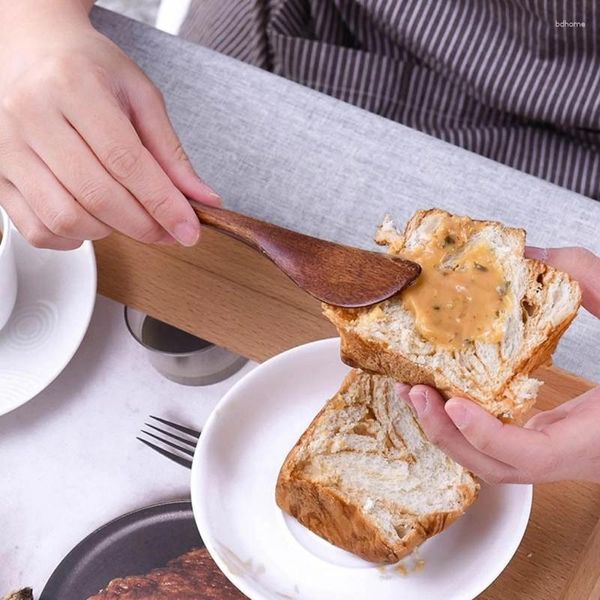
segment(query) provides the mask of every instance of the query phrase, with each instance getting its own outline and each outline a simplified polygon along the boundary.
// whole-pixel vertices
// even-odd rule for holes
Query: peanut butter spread
[[[472,341],[498,342],[502,340],[504,322],[512,301],[509,282],[505,280],[503,271],[489,245],[484,241],[467,243],[484,225],[465,218],[450,216],[445,219],[423,246],[410,249],[402,248],[401,255],[420,264],[423,271],[415,283],[401,294],[403,304],[415,317],[417,331],[428,341],[448,349],[459,349]]]

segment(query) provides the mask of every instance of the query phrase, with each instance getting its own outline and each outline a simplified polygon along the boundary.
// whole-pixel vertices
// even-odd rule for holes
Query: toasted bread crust
[[[462,515],[478,496],[478,484],[473,489],[465,485],[460,487],[462,502],[461,508],[455,511],[431,513],[424,516],[406,515],[411,521],[411,526],[405,535],[396,544],[390,545],[384,538],[372,519],[361,507],[349,503],[333,488],[318,484],[302,477],[301,470],[303,464],[300,458],[300,449],[307,445],[325,411],[335,407],[338,396],[346,391],[360,374],[359,370],[353,370],[346,377],[339,391],[319,412],[288,454],[278,477],[275,496],[278,506],[312,531],[333,544],[357,555],[370,562],[389,564],[396,562],[409,554],[425,540],[442,531]]]

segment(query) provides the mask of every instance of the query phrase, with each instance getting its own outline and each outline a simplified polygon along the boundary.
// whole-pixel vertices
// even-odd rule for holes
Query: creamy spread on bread
[[[425,243],[417,247],[402,249],[402,256],[420,264],[422,271],[416,282],[401,294],[403,305],[414,315],[417,330],[423,338],[437,345],[451,349],[460,349],[466,344],[476,341],[496,343],[502,340],[505,317],[512,302],[510,285],[493,251],[485,241],[474,241],[483,224],[466,218],[447,215]]]

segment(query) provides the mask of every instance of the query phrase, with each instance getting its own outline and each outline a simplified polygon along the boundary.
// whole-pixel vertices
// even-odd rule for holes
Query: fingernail
[[[468,412],[460,403],[449,400],[445,405],[446,412],[449,416],[458,429],[463,429],[468,423],[469,418]]]
[[[198,241],[200,233],[199,228],[186,221],[184,221],[177,224],[174,229],[174,237],[182,244],[186,246],[192,246]]]
[[[218,193],[217,193],[209,186],[198,176],[199,187],[201,194],[205,198],[204,202],[211,205],[220,207],[223,203],[222,199]]]
[[[223,203],[223,201],[221,197],[215,192],[211,192],[210,194],[209,192],[209,197],[213,205],[218,207],[222,207]]]
[[[412,388],[409,393],[409,397],[412,405],[417,414],[418,417],[422,417],[426,411],[427,407],[427,399],[426,394],[422,391],[418,389]]]
[[[548,260],[549,253],[547,248],[543,248],[531,246],[526,247],[526,253],[527,257],[545,262]]]

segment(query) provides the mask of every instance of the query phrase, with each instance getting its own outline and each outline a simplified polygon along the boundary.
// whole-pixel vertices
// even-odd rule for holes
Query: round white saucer
[[[0,415],[7,413],[31,399],[51,383],[69,362],[78,348],[89,325],[96,297],[96,265],[92,242],[84,242],[80,248],[66,252],[38,249],[29,245],[13,226],[14,242],[18,276],[18,293],[15,307],[8,322],[0,332]]]
[[[235,384],[219,403],[207,421],[194,457],[191,481],[192,504],[198,528],[213,558],[233,584],[252,599],[346,600],[356,598],[370,598],[379,600],[472,599],[493,582],[509,562],[524,535],[532,503],[532,487],[527,485],[482,486],[480,497],[464,516],[442,533],[425,542],[415,555],[404,560],[401,564],[383,567],[368,563],[331,545],[282,513],[275,503],[275,486],[278,473],[286,455],[323,405],[337,390],[349,368],[339,360],[339,342],[337,338],[307,344],[285,352],[263,363]]]

